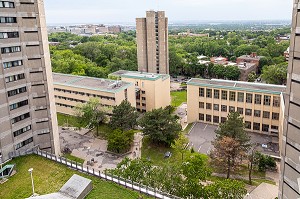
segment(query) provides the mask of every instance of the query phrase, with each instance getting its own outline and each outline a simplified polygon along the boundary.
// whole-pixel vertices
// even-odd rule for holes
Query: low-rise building
[[[156,74],[140,72],[132,71],[127,71],[121,70],[116,72],[109,75],[110,78],[119,79],[125,82],[129,82],[135,85],[135,89],[136,105],[137,110],[143,112],[150,111],[154,109],[163,108],[171,104],[170,89],[170,76],[167,74]]]
[[[217,125],[226,121],[229,112],[238,112],[243,116],[247,131],[265,134],[272,136],[273,140],[271,141],[278,143],[278,138],[282,132],[282,118],[284,110],[281,105],[283,105],[283,92],[285,92],[286,87],[284,86],[265,84],[236,81],[222,80],[213,79],[211,80],[194,78],[187,82],[187,102],[188,106],[187,113],[188,123],[196,122],[200,122]]]
[[[54,87],[55,102],[56,104],[57,112],[70,115],[74,115],[74,107],[79,104],[88,102],[90,98],[98,98],[101,104],[106,107],[110,107],[118,105],[124,100],[128,100],[134,108],[136,105],[135,87],[133,83],[116,80],[105,79],[71,75],[57,73],[53,73]]]
[[[260,58],[261,60],[262,56],[257,56],[257,54],[256,53],[252,53],[249,55],[243,55],[239,57],[238,57],[236,61],[241,72],[240,79],[242,81],[247,81],[248,79],[248,75],[252,72],[258,72],[258,66],[259,68]]]
[[[211,57],[210,59],[211,63],[223,65],[226,65],[228,63],[228,59],[224,57],[220,56],[218,57]]]

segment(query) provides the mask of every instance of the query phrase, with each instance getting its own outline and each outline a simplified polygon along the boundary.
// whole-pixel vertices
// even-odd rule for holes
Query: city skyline
[[[66,0],[62,2],[57,0],[46,0],[45,5],[47,21],[48,24],[67,23],[130,23],[134,24],[135,18],[144,16],[144,12],[151,9],[158,10],[162,10],[166,11],[166,15],[170,18],[170,22],[185,21],[207,21],[230,20],[291,20],[292,15],[291,11],[292,5],[292,0],[266,0],[262,1],[256,0],[251,1],[241,0],[227,0],[229,1],[217,0],[214,1],[204,0],[199,1],[195,0],[180,1],[182,0],[166,0],[158,2],[158,0],[151,2],[147,1],[128,0],[124,5],[124,1],[118,0],[107,2],[101,2],[93,0],[87,0],[83,5],[81,1],[75,0]]]

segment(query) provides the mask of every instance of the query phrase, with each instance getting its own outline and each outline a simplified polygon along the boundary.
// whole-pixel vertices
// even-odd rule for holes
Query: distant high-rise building
[[[56,154],[60,153],[59,143],[59,139],[55,106],[53,84],[50,58],[43,0],[17,0],[13,1],[0,1],[0,46],[1,50],[0,55],[0,136],[0,152],[2,156],[2,160],[6,160],[14,155],[32,148],[36,147]]]
[[[292,199],[300,198],[300,21],[299,19],[300,15],[299,11],[300,5],[300,0],[294,0],[293,7],[292,31],[290,44],[289,55],[288,77],[286,94],[285,99],[285,114],[283,136],[283,145],[281,167],[281,173],[279,189],[279,199]]]
[[[146,18],[137,18],[136,21],[137,46],[138,66],[138,70],[142,72],[155,73],[165,74],[169,74],[169,63],[168,40],[168,18],[165,17],[165,11],[146,11]]]

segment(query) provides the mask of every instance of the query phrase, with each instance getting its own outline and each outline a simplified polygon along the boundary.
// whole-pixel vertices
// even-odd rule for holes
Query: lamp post
[[[32,190],[34,196],[35,191],[34,190],[34,183],[32,174],[33,168],[30,168],[28,171],[30,172],[32,185]]]

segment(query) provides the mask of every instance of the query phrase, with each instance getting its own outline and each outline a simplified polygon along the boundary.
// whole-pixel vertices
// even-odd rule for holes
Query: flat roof
[[[79,76],[66,74],[58,73],[53,73],[53,79],[54,85],[59,85],[73,87],[86,89],[106,92],[115,93],[125,89],[132,85],[132,83],[127,82],[108,79],[97,78],[84,76]]]
[[[143,79],[153,81],[160,79],[164,79],[163,80],[170,78],[171,77],[167,74],[160,74],[152,73],[142,72],[134,71],[120,70],[110,74],[109,76],[114,76],[127,78],[138,79]]]
[[[263,93],[276,94],[280,94],[285,92],[286,88],[286,86],[276,85],[270,84],[256,83],[240,81],[236,81],[217,79],[205,79],[193,78],[187,82],[188,85],[203,86],[205,87],[220,88],[232,90],[241,90],[245,91]]]

